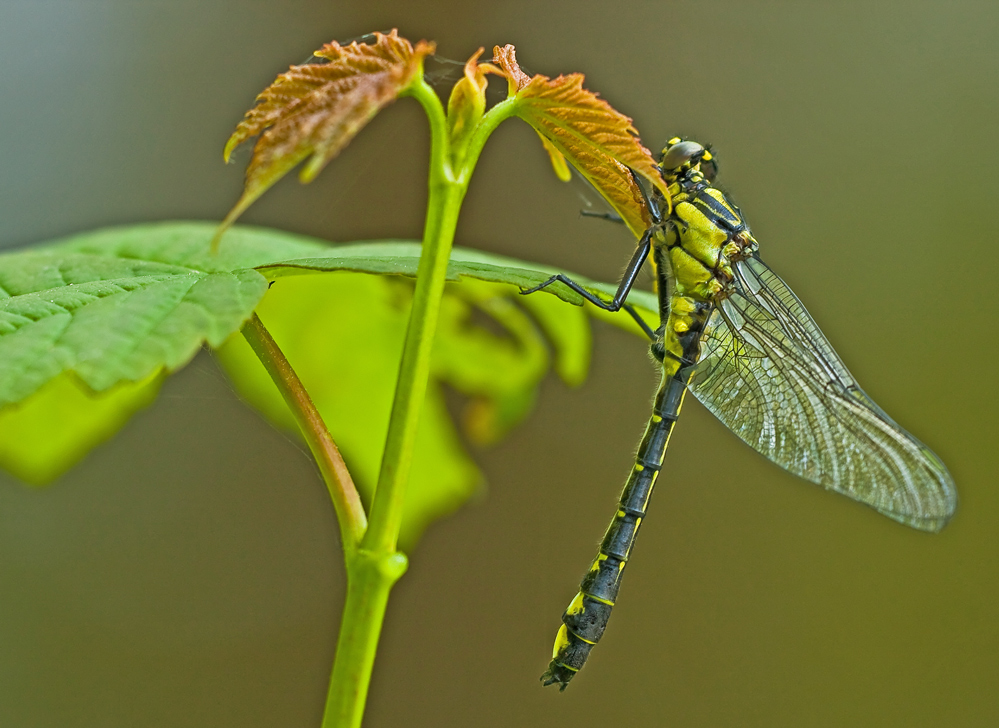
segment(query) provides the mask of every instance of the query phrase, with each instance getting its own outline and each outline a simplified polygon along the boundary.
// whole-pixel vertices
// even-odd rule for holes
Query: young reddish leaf
[[[647,179],[668,198],[668,193],[651,153],[640,142],[631,119],[617,111],[594,93],[582,88],[583,74],[572,74],[552,79],[542,75],[529,76],[518,66],[513,45],[494,48],[494,62],[498,64],[507,78],[511,97],[515,99],[516,114],[533,126],[553,150],[573,164],[601,193],[638,236],[648,227],[649,219],[639,190],[628,169]],[[559,158],[550,151],[555,169],[559,173]]]
[[[354,42],[345,47],[331,41],[313,54],[324,61],[292,66],[257,97],[257,104],[248,111],[226,144],[224,154],[227,162],[234,147],[259,134],[248,169],[243,195],[224,220],[213,246],[221,234],[245,209],[282,176],[311,155],[300,176],[303,182],[309,182],[360,130],[378,111],[399,96],[419,74],[424,56],[434,52],[434,43],[422,41],[414,47],[394,29],[387,35],[375,32],[372,45]]]
[[[483,115],[486,103],[485,94],[487,84],[486,73],[502,74],[501,70],[489,63],[479,64],[478,60],[485,48],[479,48],[465,64],[463,77],[454,85],[448,103],[448,121],[449,135],[453,145],[467,136]]]

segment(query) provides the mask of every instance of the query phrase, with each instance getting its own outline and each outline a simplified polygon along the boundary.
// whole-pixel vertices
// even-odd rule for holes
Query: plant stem
[[[347,591],[326,707],[322,724],[322,728],[360,728],[380,634],[391,589],[407,568],[407,559],[402,553],[380,554],[361,548],[351,558],[348,573]]]
[[[461,173],[458,179],[467,185],[469,177],[475,166],[487,139],[503,121],[515,115],[517,111],[517,99],[512,97],[499,102],[485,113],[469,139]]]
[[[367,520],[363,505],[348,470],[330,433],[298,376],[255,312],[241,330],[243,335],[270,375],[296,420],[317,463],[330,495],[339,524],[346,562],[349,562],[366,530]]]
[[[460,207],[467,185],[457,181],[446,159],[442,159],[443,164],[431,164],[427,216],[414,294],[377,487],[370,510],[370,524],[362,542],[363,547],[373,551],[390,553],[395,551],[402,520],[405,490],[410,469],[418,424],[429,376],[431,355],[441,300],[446,280],[448,263]],[[423,105],[440,110],[440,132],[442,146],[447,143],[446,121],[435,93],[427,87],[434,100]],[[438,157],[432,152],[432,163]]]
[[[448,132],[445,113],[436,93],[420,78],[406,91],[423,105],[430,122],[431,146],[428,203],[422,251],[378,483],[372,501],[370,522],[356,553],[347,560],[348,587],[322,728],[358,728],[361,722],[389,592],[407,568],[406,556],[396,551],[403,514],[405,492],[415,444],[416,432],[429,377],[431,352],[459,209],[467,187],[467,179],[457,182],[450,163]]]

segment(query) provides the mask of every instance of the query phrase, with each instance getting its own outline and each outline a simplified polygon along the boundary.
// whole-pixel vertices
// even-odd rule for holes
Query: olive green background
[[[369,700],[366,726],[993,726],[999,724],[999,488],[996,484],[998,303],[995,215],[999,198],[999,5],[993,2],[504,2],[6,1],[0,7],[0,243],[17,246],[100,225],[182,217],[219,219],[238,196],[246,151],[232,167],[222,165],[221,145],[259,89],[323,42],[396,26],[410,39],[436,38],[441,55],[462,60],[481,45],[514,43],[532,73],[586,72],[588,85],[634,119],[650,148],[679,133],[715,144],[723,181],[752,224],[764,258],[794,287],[869,394],[945,459],[958,485],[962,505],[941,535],[921,534],[786,474],[745,447],[691,398],[673,440],[665,473],[608,631],[585,670],[563,695],[539,685],[560,615],[594,553],[647,416],[656,377],[642,341],[597,324],[592,377],[575,392],[550,378],[532,420],[501,445],[476,454],[490,482],[487,495],[429,531],[393,595]],[[158,402],[59,483],[40,492],[0,479],[0,725],[19,728],[319,726],[345,578],[331,508],[307,455],[240,403],[209,356],[203,355],[169,382]],[[533,130],[513,120],[501,127],[485,150],[459,222],[458,242],[614,280],[632,251],[626,230],[578,217],[581,187],[557,182]],[[415,101],[390,106],[310,187],[285,179],[243,219],[336,240],[420,234],[425,196],[426,124]]]

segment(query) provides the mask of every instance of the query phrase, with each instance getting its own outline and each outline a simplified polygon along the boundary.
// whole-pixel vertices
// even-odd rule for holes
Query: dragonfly
[[[776,464],[802,478],[852,498],[909,527],[938,532],[952,516],[958,503],[955,485],[943,462],[927,447],[901,427],[863,391],[794,293],[759,257],[758,244],[740,210],[714,183],[718,163],[710,149],[692,140],[672,138],[662,151],[658,166],[669,196],[653,190],[651,200],[636,177],[651,219],[611,301],[604,300],[561,273],[522,293],[529,294],[560,282],[600,308],[611,311],[626,310],[650,336],[652,356],[661,363],[662,377],[650,418],[612,520],[600,544],[599,551],[564,614],[543,683],[565,690],[605,631],[622,578],[664,460],[664,456],[687,389],[741,440]],[[655,267],[660,319],[660,326],[653,331],[625,300],[650,253]]]

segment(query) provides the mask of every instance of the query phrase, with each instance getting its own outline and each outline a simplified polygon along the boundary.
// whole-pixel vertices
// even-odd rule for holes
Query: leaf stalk
[[[242,334],[269,374],[286,402],[302,432],[327,486],[339,524],[346,562],[348,566],[366,530],[367,519],[360,497],[340,452],[312,400],[295,371],[255,312],[242,328]]]

